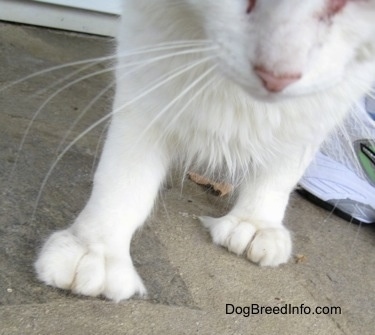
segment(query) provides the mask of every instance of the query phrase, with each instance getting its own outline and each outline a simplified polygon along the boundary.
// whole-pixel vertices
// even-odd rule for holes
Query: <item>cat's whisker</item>
[[[140,68],[151,64],[155,62],[177,56],[209,51],[212,48],[199,48],[197,49],[192,49],[175,52],[144,60],[137,61],[131,62],[121,66],[116,66],[97,71],[86,75],[76,79],[68,83],[56,91],[50,96],[46,99],[34,114],[29,123],[25,131],[19,146],[13,166],[12,171],[11,169],[9,180],[11,180],[18,162],[19,155],[23,148],[27,137],[34,122],[41,112],[46,106],[49,102],[53,100],[56,96],[68,88],[82,81],[101,74],[107,73],[116,69],[123,68],[127,68],[135,65],[139,66],[129,71],[132,72]]]
[[[207,80],[200,88],[196,90],[192,97],[189,100],[173,117],[169,124],[165,130],[165,132],[164,136],[166,137],[171,136],[171,129],[173,129],[176,125],[176,124],[187,109],[188,107],[216,81],[216,85],[218,80],[217,76]],[[179,164],[181,165],[185,165],[184,169],[185,169],[184,173],[181,175],[186,176],[191,164],[191,162],[190,162],[186,164]],[[202,80],[210,74],[214,68],[210,68],[205,74],[202,75],[205,76],[198,81]],[[163,135],[158,139],[162,140]],[[183,178],[181,186],[184,180]]]
[[[167,134],[172,128],[173,128],[181,116],[194,101],[197,98],[206,90],[208,89],[208,87],[212,85],[217,79],[218,78],[214,77],[205,82],[194,94],[189,100],[174,116],[170,122],[166,130],[165,130]],[[204,79],[208,74],[212,72],[212,70],[216,68],[216,66],[214,66],[207,71],[200,77],[197,79],[197,83]]]
[[[110,60],[115,58],[115,56],[106,56],[104,57],[95,58],[77,61],[72,62],[61,65],[54,66],[37,72],[35,72],[24,77],[4,85],[0,88],[0,92],[1,92],[10,88],[14,86],[22,83],[28,80],[48,73],[60,70],[67,68],[76,66],[89,63],[94,63],[102,61]]]
[[[151,85],[150,89],[142,92],[141,94],[134,99],[133,98],[129,104],[129,102],[117,109],[120,109],[136,101],[163,85],[169,81],[191,69],[212,58],[211,57],[207,57],[191,64],[185,65],[171,71],[171,73],[166,74],[161,78],[166,77],[166,79],[160,82],[159,80],[155,85]],[[121,76],[120,80],[121,80],[131,73],[139,69],[144,66],[163,59],[177,55],[174,53],[155,58],[148,61],[135,68]],[[115,83],[112,83],[98,95],[98,97],[105,93],[107,89]],[[84,110],[85,113],[94,103],[92,101]],[[127,67],[139,63],[135,62],[131,64],[127,64],[123,67]],[[186,54],[184,53],[178,53],[181,54]]]
[[[170,133],[171,129],[176,126],[176,123],[184,113],[191,104],[192,103],[211,86],[214,84],[218,85],[218,81],[221,82],[222,78],[213,77],[207,80],[198,90],[196,90],[194,94],[184,106],[179,110],[177,114],[173,117],[168,126],[165,130],[165,137],[172,136],[168,133]],[[180,166],[182,166],[184,170],[182,174],[181,185],[181,193],[183,188],[183,184],[190,168],[191,168],[192,162],[180,162]],[[211,68],[205,74],[209,75]],[[202,80],[205,78],[201,78],[200,82]],[[161,140],[163,136],[158,139]],[[203,76],[206,77],[206,75]],[[214,88],[211,89],[214,90]]]
[[[195,54],[203,53],[214,50],[218,47],[210,45],[212,46],[201,47],[199,48],[190,48],[186,50],[172,52],[167,54],[163,54],[152,58],[148,57],[147,59],[136,61],[131,62],[126,64],[125,67],[141,64],[145,63],[146,64],[151,64],[157,61],[158,61],[170,58],[176,56],[181,56]],[[161,50],[162,49],[156,51],[174,50],[176,48],[172,47],[167,49]]]
[[[368,83],[364,83],[361,78],[355,77],[356,76],[351,76],[350,79],[352,83],[361,88],[362,91],[367,92],[367,95],[370,95],[372,98],[375,93],[375,88],[371,86],[368,85]]]
[[[154,45],[151,47],[146,47],[138,49],[134,49],[134,51],[133,52],[119,53],[116,58],[122,58],[140,55],[145,54],[149,54],[155,52],[165,51],[169,50],[180,49],[204,47],[213,47],[212,43],[203,40],[201,41],[197,40],[194,40],[190,41],[179,41],[162,44],[161,46],[158,46],[158,44]]]
[[[65,90],[74,85],[84,80],[100,74],[107,73],[113,69],[104,69],[106,70],[101,70],[94,73],[89,74],[76,79],[68,83],[62,87],[57,90],[46,99],[40,106],[36,112],[35,112],[30,120],[19,145],[12,168],[10,172],[8,180],[12,180],[16,168],[18,163],[19,158],[31,129],[32,126],[37,118],[46,106],[58,95]]]
[[[42,193],[51,175],[55,168],[58,163],[63,157],[77,142],[91,131],[109,119],[115,112],[114,110],[112,113],[109,113],[95,122],[79,135],[67,145],[64,149],[55,159],[51,166],[47,172],[42,182],[37,196],[36,199],[31,216],[31,221],[33,221],[35,217],[36,211],[41,198]]]
[[[57,154],[60,151],[63,145],[73,130],[79,122],[86,114],[100,99],[106,93],[115,85],[115,80],[113,80],[103,89],[90,101],[76,118],[69,128],[65,133],[64,137],[61,140],[56,150]]]
[[[42,193],[46,185],[46,184],[55,168],[58,163],[67,152],[81,139],[85,136],[91,131],[106,121],[114,115],[124,110],[128,106],[134,103],[155,90],[173,79],[177,77],[208,60],[213,57],[207,57],[207,59],[197,61],[192,64],[188,65],[179,71],[176,72],[172,75],[166,79],[158,83],[149,89],[143,92],[137,96],[126,103],[115,109],[110,113],[101,118],[88,127],[69,143],[56,158],[47,172],[41,184],[41,186],[36,199],[31,217],[32,221],[35,217],[36,210],[40,201]],[[163,59],[167,56],[155,57],[152,61]],[[173,53],[168,56],[171,57],[177,53]],[[187,53],[192,53],[192,50]],[[198,50],[201,52],[201,49]]]
[[[52,72],[60,70],[67,68],[86,64],[91,63],[98,63],[104,61],[108,61],[117,59],[119,57],[128,57],[152,52],[170,50],[170,49],[191,47],[195,46],[210,45],[206,40],[192,40],[190,41],[183,41],[169,42],[157,44],[154,44],[150,46],[146,46],[124,53],[118,53],[120,54],[94,58],[81,60],[67,63],[60,65],[55,66],[36,72],[32,73],[28,75],[4,85],[0,88],[0,92],[1,92],[21,83],[36,77]]]
[[[356,244],[359,238],[359,234],[361,229],[363,225],[362,222],[359,222],[356,231],[355,235],[350,247],[350,251],[348,253],[348,258],[351,259],[352,259],[352,256],[355,252],[356,248]],[[351,224],[352,222],[352,218],[350,222]]]
[[[214,65],[213,65],[200,76],[196,79],[183,90],[166,105],[156,116],[148,125],[142,132],[139,137],[139,141],[151,128],[166,112],[170,110],[171,107],[188,93],[200,82],[210,74],[218,66]],[[211,59],[212,59],[212,57],[208,57],[191,64],[191,68],[195,67]],[[190,100],[185,107],[181,111],[185,110],[192,101]],[[134,144],[137,145],[137,143]]]
[[[153,86],[158,84],[161,80],[167,79],[171,76],[178,71],[186,69],[188,66],[192,65],[192,62],[187,63],[189,64],[184,64],[178,67],[176,67],[166,73],[165,73],[161,76],[160,76],[155,80],[145,87],[142,88],[142,91],[149,89],[147,88],[152,88]],[[127,76],[124,76],[120,78],[120,81],[125,77]],[[146,65],[148,65],[147,63]],[[200,63],[200,60],[199,61]]]
[[[77,75],[82,72],[91,68],[101,63],[99,62],[93,62],[81,67],[56,81],[52,84],[32,94],[37,96],[42,94],[58,86],[71,78],[75,77]]]
[[[66,134],[62,140],[61,140],[59,145],[56,151],[59,152],[64,142],[71,132],[82,118],[87,112],[109,89],[115,85],[115,81],[113,81],[108,85],[92,100],[90,102],[83,110],[71,126],[66,133]],[[119,79],[120,81],[124,79],[130,74],[140,69],[145,66],[149,65],[148,61],[147,63],[140,64],[140,65],[133,68],[129,71],[122,75]],[[177,71],[181,69],[185,69],[187,65],[185,64],[180,67],[170,71],[162,76],[163,77],[158,78],[158,81],[163,78],[167,78],[172,74]],[[126,64],[126,67],[131,66],[131,64]],[[150,86],[154,86],[153,82]]]
[[[82,118],[103,95],[111,88],[115,85],[115,81],[111,81],[111,83],[104,88],[95,98],[90,101],[75,120],[73,124],[70,127],[65,134],[58,147],[55,152],[60,152],[62,146],[66,140],[69,136],[69,135]],[[141,65],[132,69],[123,75],[119,78],[117,79],[120,81],[124,79],[131,73],[136,71],[140,69],[143,65],[141,63]],[[186,67],[185,63],[184,65],[179,68],[170,71],[162,76],[163,77],[158,78],[158,81],[163,78],[165,78],[174,73],[175,71]],[[148,87],[152,87],[155,83],[153,83]],[[103,135],[102,133],[101,138]]]
[[[44,102],[34,114],[25,131],[18,149],[17,152],[13,167],[10,172],[9,180],[12,180],[18,161],[20,152],[22,151],[26,139],[35,120],[48,103],[64,90],[88,78],[112,71],[117,68],[120,68],[117,66],[104,69],[78,78],[60,88],[49,97]],[[133,62],[126,64],[121,67],[129,67],[139,64],[141,65],[130,71],[132,72],[142,67],[153,63],[154,62],[171,57],[199,52],[207,51],[211,48],[205,48],[203,49],[191,49],[180,52],[176,52],[152,58],[146,60]],[[146,48],[146,52],[153,51],[158,51],[175,49],[176,44],[184,47],[203,43],[200,42],[196,43],[178,42],[176,43],[167,43],[168,46],[163,48],[159,47],[155,48]],[[68,135],[82,117],[93,104],[93,102],[86,107],[84,111],[78,119],[69,130]],[[75,71],[67,77],[72,76],[98,63],[95,58],[96,63],[91,63],[82,68]],[[29,79],[34,76],[41,74],[40,72],[24,78],[24,80]],[[68,65],[69,66],[76,65],[83,62],[75,62]],[[133,55],[139,53],[139,51],[132,53],[128,52],[127,55]],[[103,57],[99,60],[106,60],[113,57]],[[98,95],[94,100],[97,101],[98,99],[103,93]],[[66,140],[67,134],[61,142],[62,143]],[[56,67],[52,69],[59,69],[62,67]],[[67,79],[66,76],[63,81]],[[110,88],[103,90],[106,91]],[[6,87],[2,89],[8,88]]]
[[[155,85],[149,89],[146,90],[139,95],[132,99],[131,101],[124,104],[118,108],[117,109],[117,110],[121,110],[123,108],[127,107],[128,105],[133,103],[144,97],[158,88],[164,85],[175,78],[181,75],[202,63],[204,61],[200,60],[198,61],[193,63],[183,67],[183,68],[177,71],[174,71],[174,74],[173,74],[164,80],[163,80]],[[208,58],[204,60],[206,61],[212,58],[213,57],[207,57]],[[160,60],[164,58],[159,58],[156,60]],[[170,55],[173,56],[173,54]]]
[[[100,154],[100,152],[101,146],[105,139],[104,139],[106,135],[110,124],[110,120],[107,120],[107,121],[101,132],[99,137],[97,143],[95,150],[94,156],[91,168],[91,175],[93,176],[95,171],[96,163]]]

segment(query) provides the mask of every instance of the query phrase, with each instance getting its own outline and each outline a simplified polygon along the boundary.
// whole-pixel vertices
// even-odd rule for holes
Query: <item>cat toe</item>
[[[292,244],[290,234],[288,230],[283,227],[279,228],[266,228],[258,230],[247,251],[246,255],[252,262],[257,263],[262,266],[277,266],[281,264],[286,263],[290,257],[292,249]]]
[[[128,299],[134,295],[134,294],[138,294],[138,296],[145,296],[147,292],[142,280],[136,271],[131,263],[125,262],[118,260],[113,260],[108,262],[106,282],[106,286],[102,294],[107,298],[116,302]]]
[[[221,218],[200,217],[200,222],[208,229],[215,244],[225,247],[230,251],[238,255],[245,254],[249,260],[262,266],[276,266],[281,264],[287,262],[291,254],[292,246],[290,234],[287,229],[282,226],[270,228],[267,227],[263,228],[264,222],[257,222],[255,223],[250,220],[244,221],[229,215]]]
[[[48,239],[44,245],[35,264],[35,268],[39,280],[40,280],[48,285],[64,289],[70,289],[74,280],[77,266],[80,260],[86,252],[85,248],[81,245],[79,240],[67,230],[64,230],[53,233]]]

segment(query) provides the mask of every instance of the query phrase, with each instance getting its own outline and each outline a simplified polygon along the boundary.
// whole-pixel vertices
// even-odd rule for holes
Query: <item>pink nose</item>
[[[261,80],[265,88],[270,92],[276,93],[280,92],[293,83],[299,80],[303,76],[299,73],[288,73],[277,75],[272,72],[261,66],[257,66],[253,68],[255,72]]]

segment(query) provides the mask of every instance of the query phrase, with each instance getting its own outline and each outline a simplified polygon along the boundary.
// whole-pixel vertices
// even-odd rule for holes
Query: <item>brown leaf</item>
[[[221,197],[222,197],[232,192],[233,192],[233,187],[232,185],[227,183],[215,182],[199,174],[192,172],[188,172],[188,176],[191,180],[197,184],[209,189],[213,191],[213,193]]]
[[[306,262],[307,258],[306,256],[301,254],[297,254],[296,256],[295,254],[295,263],[297,263],[297,264]]]

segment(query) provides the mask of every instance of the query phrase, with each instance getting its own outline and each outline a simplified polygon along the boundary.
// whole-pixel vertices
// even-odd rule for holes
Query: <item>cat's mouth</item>
[[[244,83],[237,81],[237,84],[251,97],[256,100],[260,102],[271,103],[275,103],[286,100],[296,98],[300,96],[307,95],[312,92],[297,92],[297,90],[292,88],[279,91],[270,91],[262,87],[262,85],[249,85],[248,83]]]

